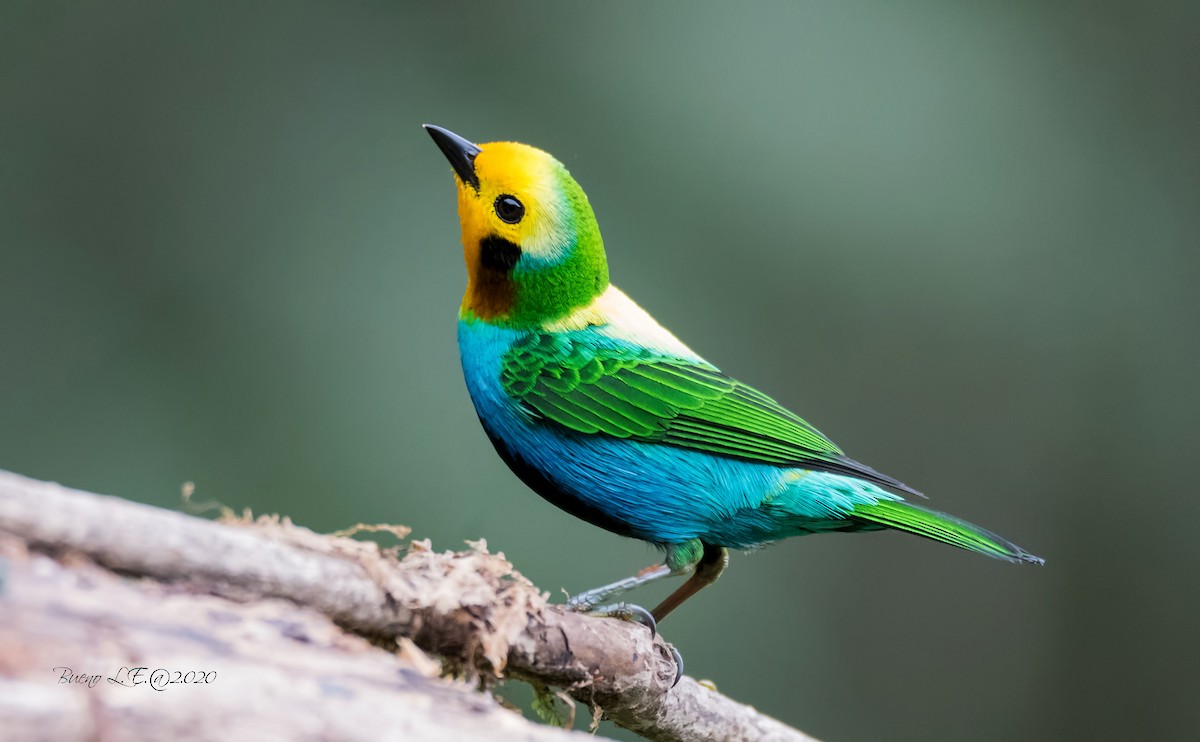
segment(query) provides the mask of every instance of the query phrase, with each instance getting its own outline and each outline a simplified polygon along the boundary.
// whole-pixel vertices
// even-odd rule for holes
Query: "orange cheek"
[[[469,271],[473,270],[479,263],[479,259],[480,249],[478,240],[466,240],[464,237],[463,247],[464,257],[464,261]]]
[[[463,252],[468,275],[467,287],[462,306],[481,319],[492,320],[503,316],[511,312],[515,297],[515,287],[507,274],[484,268],[481,261],[481,241],[488,236],[497,235],[515,242],[521,237],[518,226],[505,224],[493,215],[487,194],[477,194],[469,188],[460,188],[458,207],[462,232]]]
[[[479,216],[474,194],[463,192],[468,190],[460,187],[458,206],[464,255],[468,269],[477,264],[480,241],[484,226]]]

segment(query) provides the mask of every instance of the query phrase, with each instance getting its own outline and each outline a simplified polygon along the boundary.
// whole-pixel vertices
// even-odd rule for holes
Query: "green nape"
[[[977,553],[1015,563],[1043,564],[1044,560],[999,536],[978,526],[946,514],[907,503],[894,501],[880,501],[872,505],[861,505],[854,508],[852,517],[867,524],[891,528],[911,533]]]
[[[599,228],[585,193],[564,167],[558,164],[558,190],[564,209],[567,231],[572,237],[571,243],[564,246],[565,258],[549,265],[519,263],[511,275],[515,290],[514,304],[510,315],[501,324],[519,327],[534,327],[565,316],[575,309],[586,306],[603,293],[609,284],[608,265]]]

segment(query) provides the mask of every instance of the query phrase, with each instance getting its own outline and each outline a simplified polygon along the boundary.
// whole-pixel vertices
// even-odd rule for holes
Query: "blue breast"
[[[575,434],[531,416],[504,392],[500,384],[501,362],[508,349],[526,336],[526,332],[499,328],[480,321],[459,320],[458,336],[465,381],[481,422],[502,457],[531,488],[565,510],[613,532],[659,544],[680,543],[697,537],[705,542],[737,548],[751,548],[787,536],[828,529],[831,521],[842,520],[854,504],[892,496],[865,482],[836,475],[782,468],[710,455],[703,452],[594,435]]]

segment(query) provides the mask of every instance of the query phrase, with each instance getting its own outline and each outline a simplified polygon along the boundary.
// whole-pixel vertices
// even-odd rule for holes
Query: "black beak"
[[[477,192],[480,184],[474,169],[474,160],[481,150],[478,146],[464,138],[446,129],[434,125],[424,124],[423,128],[427,131],[446,157],[461,180],[472,186]]]

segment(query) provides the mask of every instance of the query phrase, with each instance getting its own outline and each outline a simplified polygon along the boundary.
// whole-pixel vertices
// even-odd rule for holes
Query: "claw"
[[[677,668],[676,675],[671,687],[674,688],[679,682],[683,675],[684,664],[681,654],[674,646],[670,646],[670,649]]]
[[[652,641],[657,635],[657,623],[651,612],[638,605],[624,602],[600,606],[595,606],[585,599],[571,598],[566,605],[566,609],[572,612],[583,613],[591,615],[617,618],[626,621],[640,623],[649,629]],[[671,687],[674,688],[682,678],[684,667],[682,656],[674,646],[667,644],[676,666],[676,674]]]
[[[587,613],[591,615],[605,616],[638,623],[647,627],[651,634],[651,640],[657,636],[657,623],[650,611],[635,604],[621,602],[614,604],[596,607],[577,607],[568,603],[568,608],[573,611]]]

